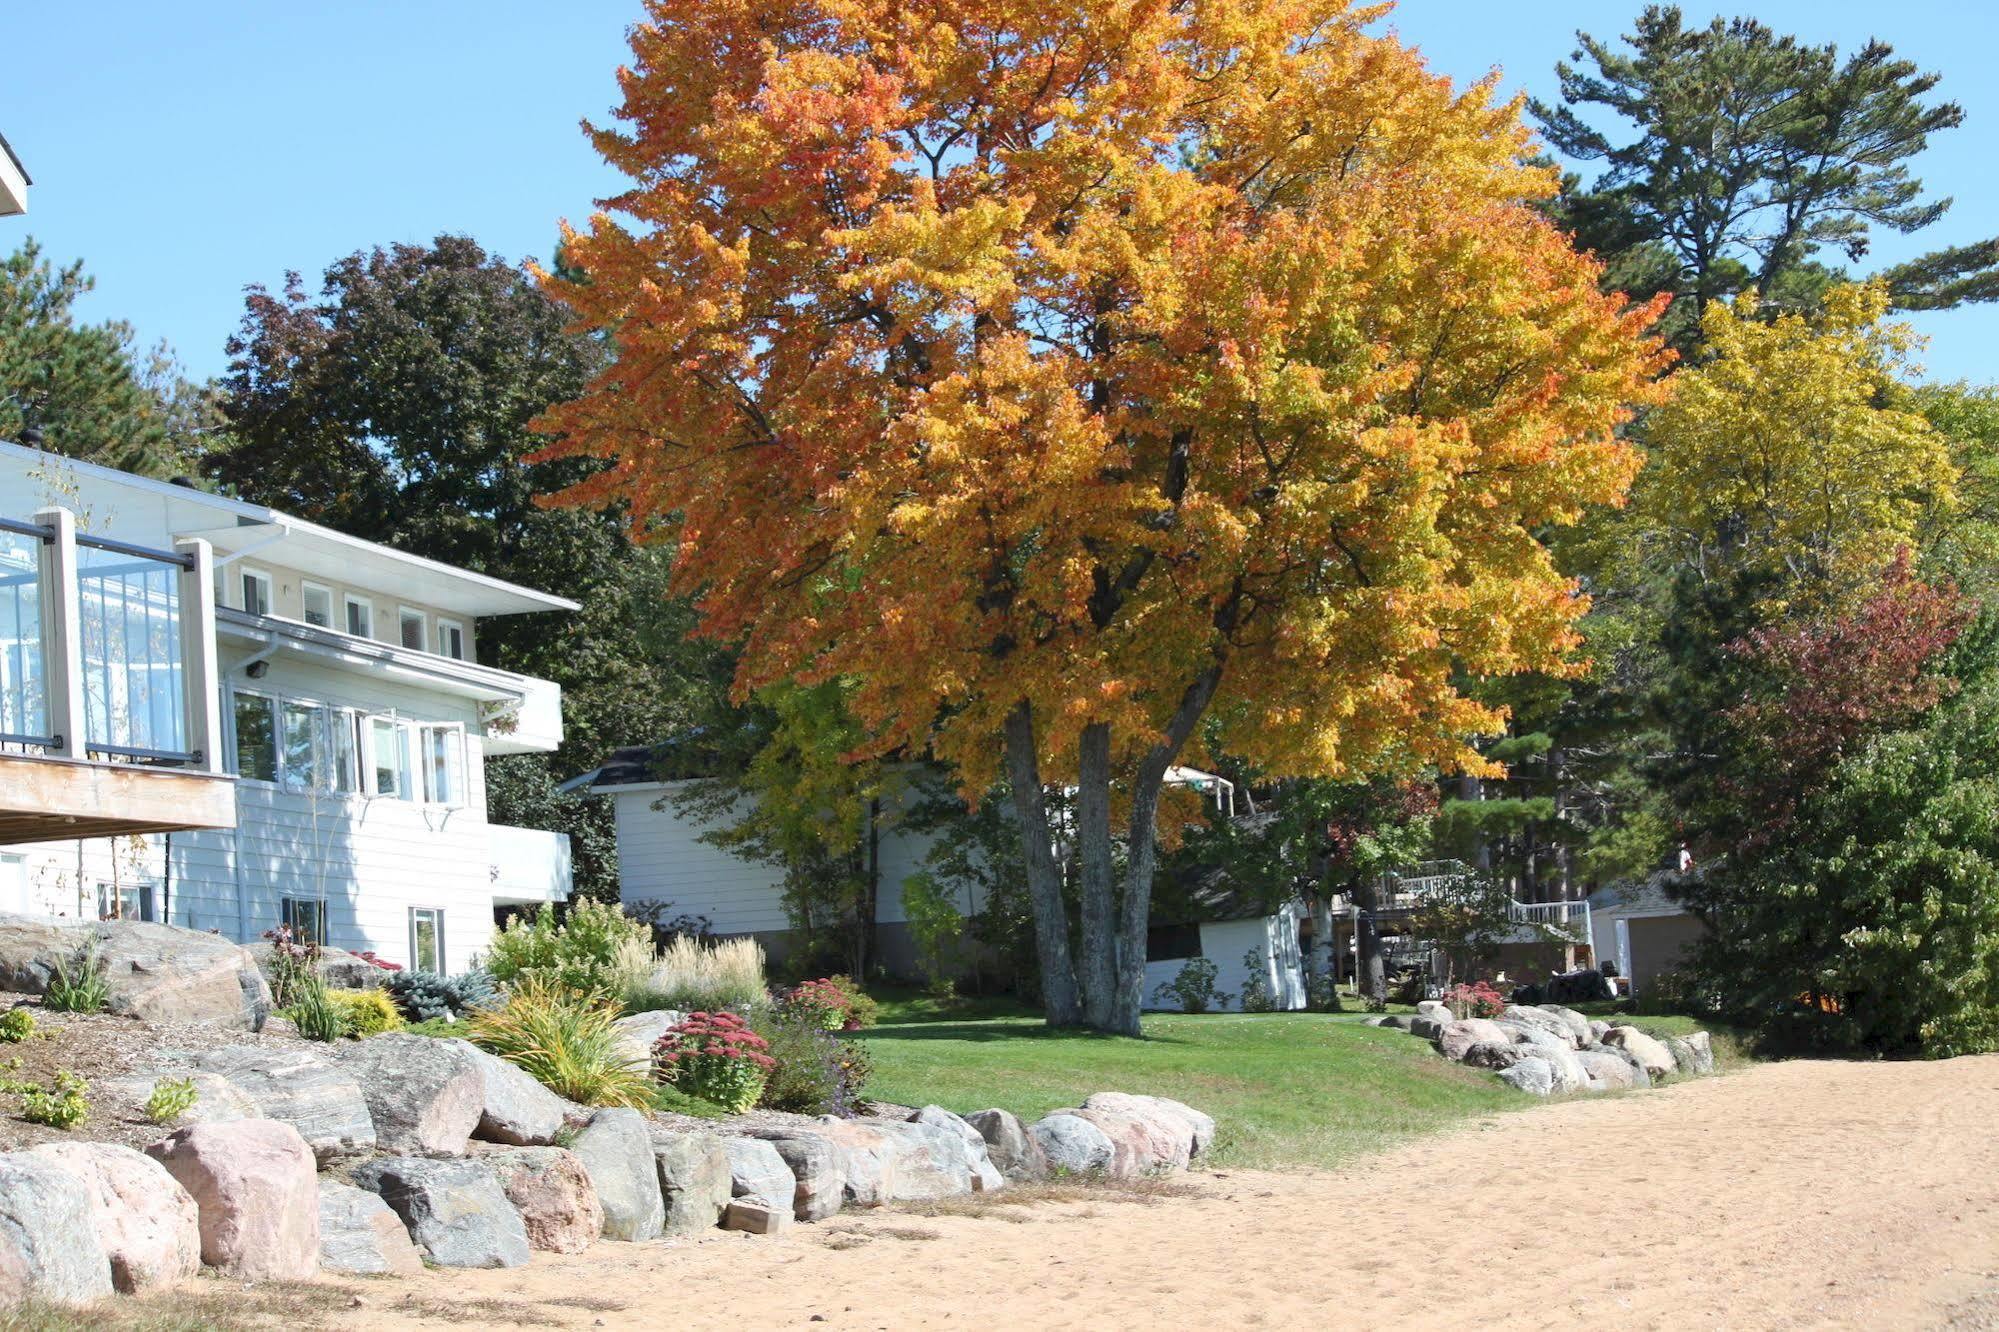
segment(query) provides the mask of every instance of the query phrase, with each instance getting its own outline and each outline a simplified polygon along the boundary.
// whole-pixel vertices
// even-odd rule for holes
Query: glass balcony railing
[[[20,530],[27,524],[0,523],[0,746],[46,748],[52,741],[46,693],[47,667],[45,656],[41,578],[41,537],[39,529]]]
[[[179,585],[187,564],[178,557],[103,543],[79,535],[77,575],[86,748],[96,755],[187,761],[185,683],[182,656]]]

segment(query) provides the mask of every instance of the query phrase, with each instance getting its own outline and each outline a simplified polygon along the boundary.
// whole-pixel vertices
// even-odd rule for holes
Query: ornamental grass
[[[473,1012],[465,1035],[472,1043],[520,1067],[556,1094],[585,1105],[642,1108],[652,1105],[652,1086],[644,1070],[632,1067],[614,1026],[617,1009],[580,995],[548,977],[530,975],[517,979],[503,1002]]]

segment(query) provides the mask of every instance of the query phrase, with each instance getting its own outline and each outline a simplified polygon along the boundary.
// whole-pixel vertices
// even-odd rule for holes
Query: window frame
[[[239,607],[244,613],[268,617],[274,614],[275,606],[275,579],[269,571],[245,565],[239,568],[237,586]],[[253,608],[249,603],[249,586],[253,583],[261,586],[262,609]]]
[[[437,906],[412,905],[409,909],[408,924],[410,970],[425,970],[419,959],[418,932],[419,916],[426,914],[430,915],[436,966],[430,969],[441,975],[447,974],[446,927],[446,913],[444,908]]]
[[[336,629],[333,619],[338,600],[332,587],[303,578],[300,583],[301,607],[301,620],[305,623],[328,629]],[[318,624],[311,619],[312,607],[312,598],[315,593],[324,595],[326,602],[326,623]]]
[[[445,809],[458,809],[467,807],[465,729],[463,723],[417,723],[411,728],[415,742],[414,760],[416,784],[421,786],[423,803]],[[445,736],[450,746],[445,764],[453,787],[442,800],[436,797],[432,783],[431,745],[433,736]]]
[[[366,713],[365,793],[369,799],[387,799],[418,803],[409,789],[414,785],[410,751],[410,724],[401,718],[388,714]],[[387,791],[381,789],[379,779],[382,765],[378,749],[378,738],[384,729],[391,733],[396,749],[391,757],[397,781],[396,789]]]
[[[435,644],[437,655],[460,661],[466,660],[466,626],[462,621],[440,616],[435,619]],[[456,652],[445,651],[447,632],[456,639]]]
[[[232,686],[228,711],[228,750],[232,772],[238,781],[274,789],[278,788],[282,772],[282,753],[278,696],[271,692]],[[240,699],[255,698],[261,700],[267,709],[270,722],[270,777],[263,777],[247,774],[242,769],[242,738],[240,728]]]
[[[329,946],[330,940],[327,903],[324,898],[308,898],[285,895],[280,897],[280,922],[292,928],[294,942],[300,941],[301,934],[298,922],[301,915],[300,908],[310,908],[310,917],[318,925],[313,939],[322,947]]]
[[[351,636],[370,640],[374,640],[373,621],[374,604],[371,598],[348,592],[342,595],[343,619],[343,630]],[[364,623],[362,632],[357,633],[353,628],[354,618],[352,613],[355,608],[362,609]]]
[[[409,650],[429,653],[430,631],[430,615],[421,609],[399,604],[397,620],[397,645]],[[418,643],[413,645],[408,642],[407,630],[412,620],[419,626]]]

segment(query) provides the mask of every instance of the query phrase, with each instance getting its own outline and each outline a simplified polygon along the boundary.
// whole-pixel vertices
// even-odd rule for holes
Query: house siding
[[[1216,963],[1216,988],[1229,996],[1221,1011],[1241,1011],[1241,994],[1250,973],[1243,960],[1253,949],[1261,953],[1264,983],[1277,1009],[1298,1010],[1307,1007],[1307,992],[1298,940],[1300,914],[1295,904],[1287,904],[1273,915],[1244,920],[1201,923],[1200,928],[1201,956]],[[1146,964],[1143,1002],[1147,1008],[1176,1012],[1182,1007],[1175,997],[1159,988],[1175,979],[1190,958],[1154,960]]]

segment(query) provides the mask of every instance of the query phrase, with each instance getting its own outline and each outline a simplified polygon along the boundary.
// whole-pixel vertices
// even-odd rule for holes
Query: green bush
[[[405,1017],[412,1024],[458,1021],[477,1009],[488,1006],[497,1000],[497,991],[489,974],[477,968],[453,977],[427,971],[403,971],[390,974],[385,988]]]
[[[582,1104],[644,1108],[651,1104],[651,1083],[644,1068],[631,1066],[614,1024],[618,1010],[541,976],[531,974],[515,981],[504,1003],[473,1012],[465,1036],[474,1044],[517,1065],[555,1093]]]
[[[22,1100],[22,1116],[29,1122],[67,1130],[83,1122],[88,1115],[87,1082],[81,1077],[67,1070],[57,1071],[53,1087],[46,1088],[27,1084],[19,1089]]]
[[[37,1033],[37,1024],[33,1011],[25,1007],[15,1007],[0,1014],[0,1041],[15,1043],[32,1038]]]
[[[680,1024],[668,1030],[655,1046],[654,1067],[660,1080],[687,1095],[698,1097],[736,1113],[743,1113],[757,1105],[776,1062],[770,1054],[768,1041],[751,1028],[744,1018],[729,1012],[694,1012]]]
[[[517,916],[494,937],[482,965],[500,985],[509,987],[526,978],[540,979],[579,994],[620,999],[651,972],[654,960],[651,927],[626,916],[618,906],[584,899],[575,903],[565,922],[558,924],[551,904],[544,904],[532,921]]]
[[[99,950],[99,942],[94,936],[69,958],[58,959],[54,965],[52,977],[44,994],[44,1004],[48,1009],[88,1014],[102,1012],[108,1003],[109,985]]]
[[[1210,1008],[1226,1006],[1231,996],[1216,988],[1218,968],[1211,959],[1194,957],[1186,962],[1174,980],[1161,984],[1155,991],[1155,998],[1174,998],[1183,1012],[1191,1014],[1206,1013]]]
[[[405,1029],[406,1023],[394,1000],[383,989],[337,989],[328,991],[327,998],[342,1019],[347,1031],[354,1036],[363,1037]]]
[[[850,1117],[858,1112],[865,1084],[873,1071],[864,1044],[841,1039],[811,1017],[776,1011],[760,1014],[754,1021],[754,1031],[766,1041],[766,1052],[775,1063],[768,1071],[758,1103],[767,1108],[804,1114],[829,1114]]]
[[[162,1078],[156,1081],[143,1108],[148,1120],[164,1126],[173,1123],[196,1103],[198,1097],[192,1078]]]

